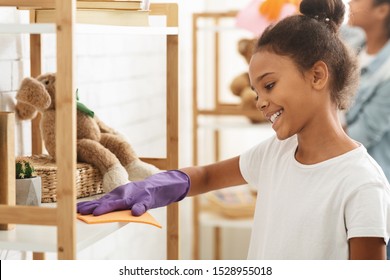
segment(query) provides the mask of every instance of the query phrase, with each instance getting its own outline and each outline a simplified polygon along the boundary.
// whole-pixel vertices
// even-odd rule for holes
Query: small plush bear
[[[88,163],[96,167],[101,173],[103,177],[102,189],[107,193],[116,187],[132,181],[141,180],[160,171],[157,167],[144,162],[140,160],[128,142],[116,132],[97,118],[95,114],[84,106],[78,106],[76,119],[77,125],[77,161]],[[56,158],[55,149],[56,140],[55,127],[55,111],[56,77],[55,73],[47,73],[35,78],[24,78],[16,96],[17,103],[15,108],[18,116],[21,120],[33,119],[39,111],[42,115],[40,123],[41,134],[47,151],[54,159]]]
[[[248,117],[252,123],[259,123],[265,121],[265,119],[262,113],[257,110],[255,100],[256,94],[251,88],[248,72],[244,72],[234,78],[230,85],[231,92],[235,95],[239,97],[241,101],[240,105],[243,111]],[[249,66],[249,64],[254,49],[255,39],[241,39],[238,43],[238,52],[243,56]]]

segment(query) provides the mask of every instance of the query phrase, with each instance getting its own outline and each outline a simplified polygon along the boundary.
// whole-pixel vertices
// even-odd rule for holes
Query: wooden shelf
[[[37,34],[52,33],[56,33],[56,28],[55,24],[0,24],[0,34]]]
[[[76,259],[77,251],[87,247],[100,239],[125,226],[125,222],[100,225],[88,225],[76,220],[76,185],[75,181],[76,159],[76,133],[75,112],[74,59],[74,36],[75,32],[94,33],[160,35],[166,36],[166,73],[167,113],[166,120],[167,126],[166,143],[167,157],[162,159],[150,159],[149,162],[154,163],[161,169],[178,169],[178,7],[176,3],[158,3],[150,5],[150,16],[162,16],[166,19],[164,27],[147,27],[91,25],[75,24],[76,1],[36,0],[2,0],[0,6],[52,8],[57,10],[56,24],[44,24],[37,22],[35,9],[30,10],[30,24],[0,24],[0,33],[16,34],[23,33],[31,34],[30,38],[31,76],[36,77],[41,73],[41,33],[56,33],[57,41],[57,77],[56,116],[57,176],[58,180],[57,191],[58,200],[56,206],[51,209],[43,207],[15,206],[15,201],[11,198],[15,188],[14,171],[13,120],[13,116],[0,114],[0,125],[5,124],[4,131],[5,137],[0,137],[0,147],[6,156],[0,158],[0,166],[7,172],[0,181],[0,228],[8,231],[0,231],[0,248],[23,250],[32,250],[37,258],[45,257],[41,252],[57,252],[58,259]],[[178,203],[167,206],[167,259],[179,259]],[[32,154],[42,154],[42,142],[39,129],[39,120],[35,119],[32,123]]]
[[[259,116],[257,115],[261,113],[259,112],[255,111],[245,111],[239,106],[241,105],[233,104],[217,104],[216,108],[208,110],[206,109],[198,109],[198,114],[201,115],[232,115],[237,116],[254,117]]]
[[[43,253],[53,253],[57,252],[57,230],[56,226],[44,225],[30,225],[20,224],[15,226],[12,230],[0,231],[0,248],[9,250],[38,252]],[[119,222],[96,224],[88,224],[77,219],[76,224],[76,244],[77,252],[87,248],[102,239],[125,227],[130,226],[135,227],[143,224]],[[56,208],[56,203],[42,203],[40,208]],[[90,197],[80,199],[77,201],[87,201],[102,196],[100,195],[92,198]],[[155,230],[162,230],[156,227]],[[155,228],[151,226],[153,230]]]
[[[83,24],[76,24],[76,33],[81,34],[120,34],[127,35],[125,34],[134,35],[143,35],[147,36],[152,35],[178,35],[179,32],[177,27],[158,27],[154,26],[146,27],[142,27],[120,26],[111,26]]]
[[[214,133],[206,136],[213,136],[212,143],[214,150],[213,160],[217,161],[221,159],[220,142],[222,141],[220,136],[221,130],[236,129],[240,132],[244,129],[255,129],[260,135],[273,135],[273,131],[270,124],[265,122],[253,124],[249,119],[257,119],[261,112],[244,110],[240,104],[231,104],[222,101],[221,70],[223,58],[221,56],[220,51],[226,42],[221,43],[223,32],[238,31],[239,29],[232,24],[226,25],[226,22],[233,23],[238,11],[230,11],[226,12],[207,12],[194,14],[192,23],[193,35],[193,114],[193,164],[198,165],[200,161],[199,158],[199,130],[210,130]],[[200,253],[200,225],[214,227],[214,240],[216,245],[214,249],[214,258],[219,260],[221,251],[220,240],[221,228],[250,228],[252,223],[252,219],[228,219],[205,208],[200,197],[195,197],[193,205],[193,223],[194,227],[193,250],[193,259],[199,259]],[[198,69],[198,63],[204,58],[199,58],[198,51],[203,49],[204,54],[213,64],[207,64],[207,67],[214,67],[214,73],[207,77],[207,81],[214,86],[211,92],[212,97],[207,98],[207,102],[212,104],[206,104],[200,105],[200,100],[204,101],[205,97],[203,91],[198,89],[199,75],[205,71]],[[213,39],[207,41],[211,46],[209,51],[204,51],[203,46],[199,46],[198,38],[199,34],[205,35],[207,31],[207,36]],[[203,94],[203,98],[198,98]]]
[[[23,7],[29,6],[27,7],[47,8],[56,8],[56,0],[10,0],[2,0],[1,2],[1,6],[18,7],[25,6]]]
[[[272,129],[271,124],[267,123],[263,123],[253,124],[244,116],[219,115],[215,116],[206,115],[200,115],[197,123],[198,129],[218,131],[228,129],[232,129],[240,131],[241,130],[251,129],[255,129],[260,134],[265,134],[271,136],[275,133]]]
[[[149,27],[118,26],[106,26],[102,25],[82,24],[77,24],[74,31],[78,34],[102,34],[145,35],[145,36],[152,35],[178,35],[178,28],[174,27],[157,27],[153,26]],[[56,33],[56,28],[55,24],[45,23],[38,23],[34,24],[0,24],[0,34],[35,34]]]
[[[0,231],[0,248],[10,250],[14,250],[38,252],[57,252],[57,230],[56,226],[26,225],[16,225],[13,230],[4,231]],[[76,245],[77,251],[87,248],[91,245],[103,238],[126,226],[131,224],[125,223],[120,223],[98,224],[90,225],[80,221],[76,221],[76,237],[77,243]]]

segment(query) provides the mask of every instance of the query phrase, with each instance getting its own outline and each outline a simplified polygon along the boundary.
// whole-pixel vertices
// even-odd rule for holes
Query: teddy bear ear
[[[240,39],[238,43],[238,51],[246,60],[248,64],[253,53],[254,49],[256,40],[248,39]]]
[[[51,98],[45,87],[42,83],[37,80],[33,78],[25,78],[22,82],[20,87],[16,95],[16,100],[21,103],[24,103],[33,107],[35,107],[36,110],[43,111],[49,107],[51,103]]]
[[[245,54],[247,50],[248,42],[250,40],[246,39],[240,39],[238,43],[238,50],[241,55],[245,55]]]

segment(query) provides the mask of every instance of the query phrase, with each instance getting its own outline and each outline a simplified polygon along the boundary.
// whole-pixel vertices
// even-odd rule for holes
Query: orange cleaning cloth
[[[99,216],[89,215],[85,215],[77,214],[77,218],[89,224],[105,223],[116,222],[130,222],[150,224],[159,228],[163,227],[147,212],[142,215],[137,217],[132,215],[130,210],[123,210],[121,211],[116,211],[105,214]]]

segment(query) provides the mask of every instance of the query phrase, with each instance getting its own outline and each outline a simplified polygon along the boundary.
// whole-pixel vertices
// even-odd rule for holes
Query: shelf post
[[[15,131],[14,127],[15,123],[15,117],[13,112],[0,112],[0,168],[1,172],[0,179],[0,204],[9,205],[15,205],[15,140],[14,135]],[[9,230],[14,228],[14,224],[0,224],[0,230]]]
[[[167,87],[166,91],[167,97],[167,147],[168,169],[178,169],[178,144],[179,138],[178,134],[179,104],[178,95],[179,97],[178,82],[178,35],[167,35],[167,53],[166,57]],[[179,203],[175,203],[167,206],[167,260],[179,260]],[[167,8],[166,13],[168,27],[178,27],[178,5],[174,3],[170,3],[165,6]]]
[[[193,68],[192,72],[193,82],[192,96],[193,104],[193,161],[193,165],[198,165],[200,160],[198,152],[199,140],[199,136],[198,132],[199,126],[199,116],[212,115],[216,116],[227,115],[248,115],[239,108],[238,105],[228,104],[221,101],[220,70],[220,54],[221,36],[219,29],[221,23],[221,19],[228,18],[233,18],[237,15],[237,11],[229,11],[227,12],[212,12],[194,13],[192,17],[193,61]],[[198,20],[203,19],[211,20],[214,27],[214,46],[213,50],[214,60],[214,70],[213,77],[214,85],[213,89],[214,93],[214,104],[212,109],[203,109],[199,108],[198,99],[198,75],[199,71],[198,66],[198,33],[201,29],[201,26],[198,26]],[[200,195],[193,198],[193,225],[192,256],[195,260],[200,259],[200,248],[201,242],[200,229],[201,231],[199,214],[203,207]],[[221,247],[221,227],[214,227],[214,239],[215,243],[214,250],[214,255],[215,259],[219,259],[221,255],[220,253]],[[215,161],[220,160],[220,132],[216,128],[213,134],[214,154]]]
[[[76,259],[76,107],[74,85],[74,32],[76,9],[76,0],[70,0],[68,1],[56,0],[57,32],[57,67],[56,86],[57,90],[56,99],[56,162],[58,169],[57,174],[58,178],[57,195],[58,198],[57,203],[58,214],[57,221],[57,239],[58,259]]]
[[[31,59],[30,68],[30,73],[32,77],[38,77],[41,73],[42,64],[41,41],[41,34],[30,34],[30,61]],[[41,114],[37,114],[37,115],[31,122],[31,132],[32,154],[42,154],[43,150],[43,142],[40,131],[40,126]],[[36,20],[36,11],[31,9],[30,14],[30,22],[35,24]]]

